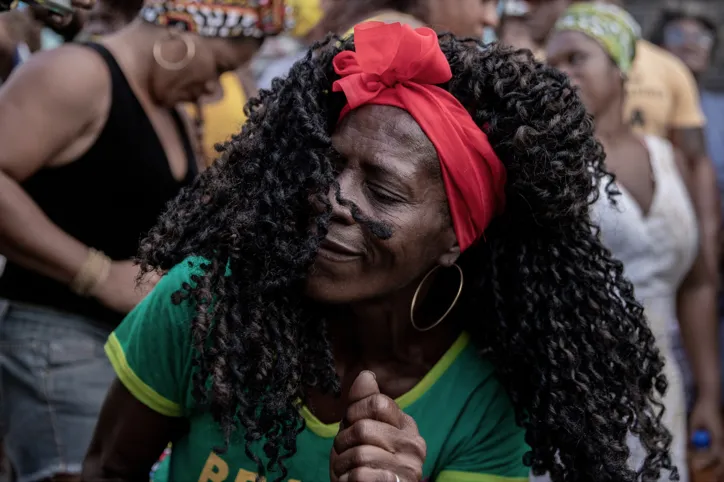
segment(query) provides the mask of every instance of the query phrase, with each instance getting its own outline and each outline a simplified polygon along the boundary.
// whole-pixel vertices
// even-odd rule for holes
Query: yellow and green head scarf
[[[636,43],[641,36],[641,30],[639,25],[629,13],[617,6],[603,3],[588,2],[586,3],[574,3],[566,10],[555,26],[555,31],[577,31],[583,33],[597,41],[611,57],[625,75],[629,72],[633,63]]]
[[[275,35],[294,27],[293,9],[283,0],[146,0],[140,14],[141,18],[150,23],[175,28],[208,37],[234,38],[239,37],[254,37],[259,38],[269,35]]]

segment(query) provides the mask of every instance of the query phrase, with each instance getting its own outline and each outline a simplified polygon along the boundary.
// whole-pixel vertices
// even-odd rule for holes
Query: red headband
[[[462,252],[481,237],[494,216],[502,211],[505,200],[504,190],[506,178],[505,168],[489,144],[486,134],[477,126],[471,116],[454,96],[436,85],[448,82],[452,77],[451,68],[439,45],[436,33],[428,28],[413,28],[399,23],[366,22],[355,27],[354,34],[355,51],[343,51],[336,55],[333,62],[336,73],[342,77],[333,83],[333,92],[343,91],[348,103],[340,114],[339,122],[352,110],[366,104],[395,106],[408,112],[420,126],[435,147],[438,155],[454,228]]]

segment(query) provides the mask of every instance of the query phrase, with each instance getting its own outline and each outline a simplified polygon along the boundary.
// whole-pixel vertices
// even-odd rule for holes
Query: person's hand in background
[[[40,4],[33,4],[31,7],[34,17],[40,22],[52,29],[62,36],[68,41],[76,36],[82,28],[86,12],[93,8],[96,0],[72,0],[71,5],[75,11],[72,14],[62,15],[53,12],[46,7]]]
[[[718,399],[712,400],[701,397],[695,404],[689,419],[689,423],[691,435],[695,432],[701,430],[709,433],[711,440],[711,445],[709,449],[703,453],[699,454],[692,462],[691,468],[696,471],[705,470],[713,476],[717,482],[724,482],[724,423],[723,425],[720,409],[720,403]]]
[[[24,10],[13,10],[0,13],[0,81],[5,80],[15,66],[17,60],[18,48],[19,44],[25,44],[30,52],[32,52],[40,48],[41,41],[40,37],[43,24],[39,24],[31,12]]]
[[[130,261],[115,261],[111,263],[110,270],[107,276],[93,288],[89,294],[95,298],[107,307],[124,314],[129,312],[153,289],[160,278],[159,274],[154,273],[146,275],[139,280],[140,269],[139,265]]]

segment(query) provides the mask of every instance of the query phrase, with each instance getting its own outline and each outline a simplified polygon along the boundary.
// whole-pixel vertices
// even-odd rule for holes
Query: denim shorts
[[[45,308],[20,304],[0,299],[0,434],[4,439],[6,454],[17,475],[17,482],[36,482],[58,474],[80,474],[83,460],[91,440],[102,403],[115,374],[104,353],[103,346],[112,330],[86,318]]]

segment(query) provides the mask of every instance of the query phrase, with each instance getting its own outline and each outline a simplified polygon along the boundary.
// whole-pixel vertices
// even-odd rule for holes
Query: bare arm
[[[719,249],[719,234],[721,227],[721,209],[715,169],[712,162],[707,154],[703,128],[679,128],[672,131],[671,138],[676,147],[682,151],[686,162],[687,170],[691,174],[692,194],[695,205],[698,219],[701,227],[702,247],[705,257],[706,268],[710,271],[708,276],[718,283]]]
[[[697,398],[704,399],[718,407],[720,399],[720,382],[717,305],[718,285],[718,272],[710,266],[708,257],[712,254],[706,250],[705,224],[700,222],[700,249],[693,266],[679,289],[677,303],[678,315],[683,340],[692,368],[698,391]],[[682,153],[677,153],[677,163],[691,194],[695,196],[700,189],[701,179],[694,176],[686,162]]]
[[[150,470],[170,441],[174,442],[187,431],[187,423],[185,419],[168,417],[158,414],[140,402],[116,379],[112,385],[103,406],[89,450],[83,465],[81,480],[85,482],[119,482],[123,481],[148,482]]]
[[[101,60],[92,55],[79,55],[79,47],[66,47],[54,52],[38,54],[15,72],[0,90],[0,161],[0,253],[13,262],[63,283],[69,283],[77,273],[87,256],[88,248],[53,224],[19,184],[45,166],[68,162],[74,148],[94,125],[105,117],[110,100],[108,75]]]
[[[687,354],[690,361],[697,389],[697,400],[706,400],[716,406],[720,406],[720,381],[717,309],[717,292],[716,281],[711,278],[703,251],[697,258],[693,267],[679,290],[678,297],[678,314],[681,332]]]

